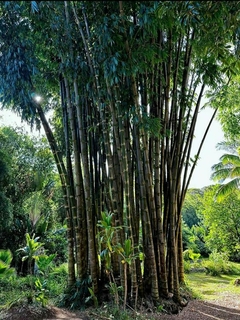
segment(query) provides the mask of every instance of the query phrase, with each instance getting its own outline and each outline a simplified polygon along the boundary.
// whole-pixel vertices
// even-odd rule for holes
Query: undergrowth
[[[30,295],[31,291],[31,283],[37,281],[38,277],[30,275],[23,277],[12,275],[14,276],[0,278],[0,308],[8,307],[19,302],[20,305],[25,300],[27,301]],[[52,272],[49,273],[46,284],[46,288],[45,288],[48,292],[48,298],[49,304],[55,304],[59,301],[59,297],[66,287],[67,283],[67,271],[65,265],[61,265],[63,266],[53,268]]]
[[[136,320],[150,319],[154,319],[154,317],[166,311],[166,307],[164,303],[154,307],[150,302],[149,306],[146,301],[138,306],[137,311],[128,307],[126,310],[114,304],[113,300],[94,307],[94,303],[89,290],[91,287],[91,281],[86,279],[86,283],[76,283],[75,288],[63,295],[64,290],[67,286],[67,270],[66,265],[52,268],[47,278],[48,304],[58,306],[62,303],[61,307],[66,306],[63,302],[65,297],[65,303],[67,302],[69,307],[69,302],[73,309],[80,309],[84,306],[92,305],[87,311],[91,319],[97,319],[107,317],[108,319],[129,320],[131,319]],[[240,264],[236,263],[231,263],[214,254],[209,260],[195,261],[190,264],[194,267],[185,277],[186,283],[181,288],[181,296],[188,300],[192,298],[197,299],[212,300],[218,298],[220,293],[226,292],[232,294],[240,295],[240,286],[234,285],[235,280],[240,276]],[[22,277],[14,275],[4,278],[0,278],[0,305],[1,309],[6,309],[17,305],[21,305],[26,301],[31,288],[31,281],[30,276]],[[197,271],[204,268],[205,272]],[[36,277],[32,276],[34,281]]]

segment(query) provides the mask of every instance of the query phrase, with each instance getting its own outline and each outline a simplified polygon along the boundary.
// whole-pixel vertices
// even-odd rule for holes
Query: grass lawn
[[[213,276],[207,275],[203,272],[191,272],[185,276],[186,283],[193,293],[194,297],[205,300],[215,300],[222,296],[222,297],[226,296],[230,294],[235,294],[240,296],[240,286],[234,285],[234,281],[240,278],[240,272],[239,273],[236,275],[227,275]],[[238,267],[240,271],[240,266],[240,264]]]

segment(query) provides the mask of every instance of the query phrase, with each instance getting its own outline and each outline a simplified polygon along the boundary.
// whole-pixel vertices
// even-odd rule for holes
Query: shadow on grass
[[[186,275],[186,283],[188,290],[192,293],[192,297],[205,301],[209,301],[216,300],[220,297],[224,297],[225,293],[234,295],[238,295],[240,292],[239,288],[233,285],[233,280],[237,277],[234,275],[223,275],[214,277],[209,275],[196,273],[192,274],[191,273]]]

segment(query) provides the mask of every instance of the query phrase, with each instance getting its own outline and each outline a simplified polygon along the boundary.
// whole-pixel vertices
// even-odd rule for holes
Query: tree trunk
[[[40,105],[36,103],[36,107],[39,115],[47,138],[56,163],[61,182],[62,189],[65,206],[66,217],[67,227],[68,251],[68,286],[70,287],[75,284],[74,251],[74,234],[72,221],[72,217],[70,203],[69,181],[66,170],[63,163],[62,156],[58,148],[54,138],[53,134],[42,109]]]

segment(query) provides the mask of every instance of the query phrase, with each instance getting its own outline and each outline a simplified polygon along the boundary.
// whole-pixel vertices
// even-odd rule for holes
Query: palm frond
[[[229,154],[225,154],[220,157],[220,160],[224,166],[225,165],[230,164],[236,166],[240,166],[240,159],[239,155]]]
[[[217,181],[222,182],[229,178],[229,177],[231,174],[232,168],[221,168],[223,169],[219,169],[215,171],[211,174],[211,178],[213,181]]]
[[[234,142],[222,141],[223,142],[219,142],[216,147],[217,150],[223,150],[221,151],[231,152],[233,154],[237,154],[236,149],[237,151],[238,146]]]
[[[240,176],[240,166],[236,167],[235,167],[231,170],[229,178],[231,179],[234,178],[239,178]]]
[[[224,198],[230,194],[239,187],[240,183],[240,178],[237,178],[232,180],[227,183],[220,186],[215,195],[215,199],[218,201],[220,201],[224,200]]]
[[[211,167],[212,171],[217,171],[223,169],[221,168],[225,168],[224,167],[222,163],[223,162],[218,162],[220,163],[215,164]]]

